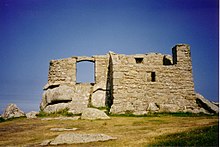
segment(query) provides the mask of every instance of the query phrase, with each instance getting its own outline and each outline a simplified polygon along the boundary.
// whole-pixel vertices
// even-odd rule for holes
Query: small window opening
[[[151,82],[155,82],[156,80],[156,73],[155,72],[151,72]]]
[[[171,60],[166,57],[165,55],[163,58],[163,65],[172,65]]]
[[[135,58],[137,64],[143,63],[143,58]]]

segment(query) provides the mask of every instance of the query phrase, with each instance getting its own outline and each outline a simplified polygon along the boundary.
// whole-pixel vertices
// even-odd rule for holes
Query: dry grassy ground
[[[21,146],[25,145],[30,146],[37,146],[43,141],[49,139],[55,138],[58,134],[65,133],[63,132],[58,132],[50,131],[51,128],[79,128],[75,131],[65,131],[65,132],[86,133],[101,133],[119,138],[116,140],[84,144],[70,145],[68,146],[145,146],[154,141],[156,136],[163,135],[190,130],[196,128],[218,124],[218,116],[183,117],[169,116],[162,116],[160,117],[111,117],[111,120],[97,120],[93,121],[85,120],[53,120],[47,121],[40,118],[34,119],[29,120],[24,118],[0,123],[0,146]]]

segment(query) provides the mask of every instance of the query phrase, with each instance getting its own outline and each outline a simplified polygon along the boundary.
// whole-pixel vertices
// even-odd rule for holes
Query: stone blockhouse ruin
[[[75,114],[80,114],[86,107],[108,107],[111,114],[119,114],[130,113],[139,115],[151,112],[193,112],[197,113],[206,111],[197,104],[192,72],[192,65],[189,45],[184,44],[180,44],[172,47],[172,55],[165,55],[157,53],[129,55],[119,54],[111,52],[105,55],[101,55],[89,57],[81,56],[77,57],[73,57],[57,60],[52,60],[49,67],[48,82],[45,87],[41,104],[41,110],[48,112],[54,112],[66,108],[71,112]],[[95,69],[95,83],[76,83],[76,64],[82,61],[89,61],[94,63]]]

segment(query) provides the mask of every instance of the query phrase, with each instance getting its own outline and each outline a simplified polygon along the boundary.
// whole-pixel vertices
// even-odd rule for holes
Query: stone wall
[[[106,86],[107,86],[108,67],[109,58],[108,55],[104,55],[106,56],[94,56],[95,60],[95,84],[93,88],[93,91],[91,97],[91,105],[94,107],[105,107],[106,105],[106,96],[107,90],[108,90]]]
[[[194,85],[192,71],[192,65],[189,46],[184,44],[179,44],[172,48],[172,55],[165,55],[157,53],[146,54],[126,55],[109,52],[109,54],[105,55],[89,57],[82,56],[78,57],[74,57],[58,60],[51,60],[49,69],[48,82],[44,88],[43,98],[41,104],[41,109],[47,112],[53,112],[58,111],[64,108],[69,108],[70,111],[76,114],[81,113],[84,108],[91,107],[109,107],[111,113],[116,114],[132,113],[135,114],[146,114],[150,112],[176,112],[180,111],[185,112],[199,112],[201,111],[197,104],[194,89]],[[95,83],[76,83],[76,64],[83,61],[94,62],[95,68]]]
[[[155,53],[142,55],[131,55],[129,56],[125,55],[111,54],[112,62],[113,76],[113,94],[112,92],[113,100],[113,104],[111,108],[111,113],[119,114],[124,113],[145,114],[150,111],[149,104],[154,103],[158,108],[157,110],[162,112],[167,111],[175,112],[178,111],[187,111],[188,108],[196,108],[194,86],[192,74],[192,69],[190,53],[190,49],[188,45],[178,45],[173,48],[173,57],[174,61],[172,61],[172,57],[168,55],[164,55]]]
[[[69,58],[58,60],[54,60],[50,61],[49,71],[48,78],[48,83],[49,85],[57,83],[68,83],[75,84],[76,82],[76,58],[72,57],[74,58]]]
[[[85,108],[90,107],[105,107],[106,98],[106,94],[107,88],[106,88],[108,69],[108,62],[109,58],[107,54],[102,56],[98,56],[88,57],[84,56],[74,57],[63,59],[57,60],[53,60],[50,62],[48,78],[48,83],[45,85],[44,90],[42,101],[40,106],[42,111],[49,112],[55,112],[63,109],[68,108],[71,113],[77,114],[81,113]],[[95,66],[95,83],[76,83],[76,63],[84,61],[94,62]]]

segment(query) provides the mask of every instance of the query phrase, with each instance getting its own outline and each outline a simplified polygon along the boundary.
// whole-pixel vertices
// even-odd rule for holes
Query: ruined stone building
[[[81,56],[77,57],[73,57],[57,60],[52,60],[49,67],[48,82],[45,87],[41,104],[41,109],[47,112],[54,112],[66,108],[71,112],[75,114],[80,114],[82,110],[88,107],[106,107],[110,109],[110,113],[115,114],[119,114],[130,113],[139,115],[142,114],[146,114],[149,112],[193,112],[197,113],[206,111],[197,104],[192,72],[192,64],[189,45],[184,44],[180,44],[172,47],[172,55],[164,55],[159,53],[141,54],[130,55],[118,54],[111,52],[105,55],[100,55],[89,57]],[[95,67],[95,83],[76,83],[76,64],[82,61],[86,61],[93,62]]]

